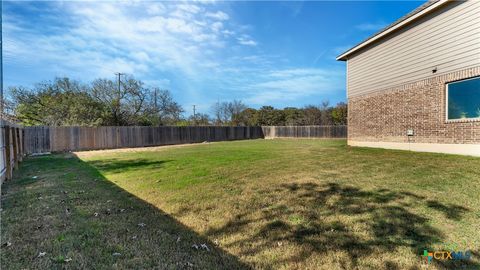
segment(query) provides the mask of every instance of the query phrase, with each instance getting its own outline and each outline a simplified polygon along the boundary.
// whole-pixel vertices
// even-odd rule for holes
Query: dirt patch
[[[87,157],[100,155],[105,154],[117,153],[128,152],[152,152],[165,150],[174,148],[178,148],[196,145],[200,145],[217,143],[219,142],[204,142],[200,143],[172,145],[155,146],[145,147],[126,148],[114,149],[96,150],[86,151],[72,152],[75,156],[82,157]]]

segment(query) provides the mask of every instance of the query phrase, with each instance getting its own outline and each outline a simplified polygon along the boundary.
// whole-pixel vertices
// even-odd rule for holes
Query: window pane
[[[480,78],[476,78],[448,84],[448,119],[459,119],[476,118],[480,118]]]

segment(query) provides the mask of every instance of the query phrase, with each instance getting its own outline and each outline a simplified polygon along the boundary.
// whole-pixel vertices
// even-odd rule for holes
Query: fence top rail
[[[270,126],[266,125],[262,126],[240,126],[218,125],[208,125],[186,126],[175,126],[171,125],[161,126],[46,126],[42,125],[34,126],[22,126],[4,121],[6,123],[8,123],[4,125],[26,128],[24,129],[43,128],[164,128],[191,128],[197,127],[230,128],[243,128],[247,127],[252,128],[260,127],[265,128],[291,127],[345,127],[348,125],[296,125],[274,126]]]
[[[191,128],[204,127],[225,128],[233,128],[237,127],[239,128],[243,128],[250,127],[248,128],[257,127],[262,127],[260,126],[240,126],[218,125],[200,125],[192,126],[194,125],[186,126],[175,126],[171,125],[161,126],[50,126],[39,125],[35,126],[25,126],[24,128],[28,129],[39,128],[160,128],[165,127],[172,128]]]

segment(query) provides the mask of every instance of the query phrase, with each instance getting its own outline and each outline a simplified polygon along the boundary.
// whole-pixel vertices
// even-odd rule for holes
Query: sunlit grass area
[[[480,159],[471,157],[347,147],[344,140],[254,140],[138,149],[86,152],[30,158],[22,164],[14,180],[5,184],[2,191],[2,267],[13,268],[153,268],[235,269],[239,268],[282,269],[420,269],[424,260],[423,251],[447,250],[472,251],[470,260],[441,261],[433,259],[428,268],[478,268],[480,239]]]

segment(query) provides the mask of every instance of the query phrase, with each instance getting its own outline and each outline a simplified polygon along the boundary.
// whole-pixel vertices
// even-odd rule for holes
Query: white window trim
[[[448,104],[449,94],[448,96],[449,86],[451,84],[458,83],[470,80],[479,79],[480,79],[480,77],[476,76],[478,77],[475,77],[449,82],[446,83],[446,87],[445,104],[445,119],[447,123],[464,122],[473,122],[480,121],[480,117],[467,118],[451,119],[448,118]]]

